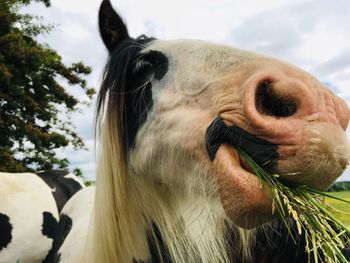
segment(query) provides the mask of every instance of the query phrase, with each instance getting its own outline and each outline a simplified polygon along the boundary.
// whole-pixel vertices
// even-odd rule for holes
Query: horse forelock
[[[142,36],[136,39],[128,38],[121,41],[114,49],[110,51],[108,61],[105,67],[101,86],[97,101],[97,107],[95,123],[95,136],[98,136],[98,150],[100,154],[97,167],[97,176],[95,202],[93,217],[94,222],[88,245],[91,249],[80,262],[97,262],[101,260],[107,262],[115,262],[120,260],[121,255],[126,258],[131,258],[132,249],[135,239],[130,218],[135,218],[129,214],[131,209],[129,204],[131,179],[127,171],[127,154],[133,143],[138,127],[142,122],[143,112],[147,107],[133,108],[133,104],[144,94],[145,90],[138,87],[139,83],[133,80],[133,69],[146,44],[155,39]]]
[[[144,96],[146,90],[141,87],[143,83],[138,83],[132,79],[132,70],[141,52],[145,48],[147,44],[155,39],[143,35],[135,39],[129,38],[122,41],[118,45],[109,55],[108,61],[104,69],[102,82],[99,94],[97,99],[96,124],[96,131],[99,132],[101,125],[104,120],[108,122],[115,122],[119,130],[119,134],[122,143],[124,154],[132,147],[136,134],[138,128],[144,120],[144,107],[148,105],[141,105],[135,106],[134,103],[140,103],[140,97]]]

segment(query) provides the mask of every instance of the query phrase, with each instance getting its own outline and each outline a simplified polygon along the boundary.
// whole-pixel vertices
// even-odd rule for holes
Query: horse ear
[[[110,52],[123,40],[130,37],[129,36],[126,26],[121,17],[116,13],[111,4],[109,0],[103,0],[100,7],[99,14],[99,28],[102,39],[105,45]]]

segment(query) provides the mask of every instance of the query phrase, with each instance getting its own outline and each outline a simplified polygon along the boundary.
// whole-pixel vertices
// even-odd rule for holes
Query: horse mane
[[[134,59],[143,47],[143,45],[148,39],[144,37],[135,40],[131,38],[124,40],[110,55],[104,70],[102,83],[97,100],[97,106],[95,122],[95,135],[98,146],[99,157],[97,165],[96,188],[94,211],[92,216],[92,220],[89,241],[87,245],[86,254],[82,256],[82,262],[123,262],[122,257],[129,258],[132,254],[133,240],[129,225],[130,210],[128,204],[128,200],[130,185],[127,169],[127,151],[129,138],[127,131],[128,127],[126,121],[127,113],[125,107],[126,102],[128,71]]]
[[[134,100],[137,101],[139,97],[143,95],[144,90],[137,87],[130,88],[130,82],[135,85],[130,71],[145,45],[155,39],[142,35],[136,39],[128,38],[119,43],[116,49],[110,53],[109,58],[104,70],[102,83],[97,100],[96,121],[95,132],[102,126],[103,118],[109,116],[104,114],[105,109],[109,114],[111,110],[116,113],[116,116],[112,116],[111,122],[119,122],[116,126],[119,130],[123,150],[125,155],[127,154],[127,150],[132,146],[132,143],[136,134],[136,126],[141,124],[142,120],[137,120],[129,121],[133,116],[142,115],[142,114],[136,106],[131,104]]]

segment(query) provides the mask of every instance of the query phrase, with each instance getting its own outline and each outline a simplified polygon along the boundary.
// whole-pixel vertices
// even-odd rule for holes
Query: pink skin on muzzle
[[[345,101],[338,97],[315,79],[311,77],[300,80],[286,75],[281,72],[274,72],[274,74],[262,73],[256,74],[249,78],[245,84],[246,88],[243,101],[244,105],[244,113],[250,125],[259,131],[261,136],[280,144],[284,142],[288,142],[288,138],[294,138],[296,131],[303,129],[312,122],[326,122],[334,126],[334,130],[340,128],[342,133],[348,125],[350,114],[349,109]],[[256,95],[261,83],[266,81],[270,83],[273,91],[278,97],[285,98],[289,98],[297,103],[297,111],[293,115],[285,117],[272,116],[259,111],[256,104]],[[278,77],[274,75],[278,73]]]
[[[274,172],[278,173],[286,180],[322,190],[326,189],[344,170],[348,164],[349,156],[349,144],[344,131],[349,123],[350,112],[346,102],[338,97],[317,80],[308,74],[289,65],[282,69],[272,64],[252,75],[242,84],[244,92],[242,100],[244,121],[238,124],[249,133],[278,145],[278,153],[277,168]],[[236,150],[231,146],[223,144],[218,151],[214,164],[218,177],[220,196],[227,215],[238,225],[247,228],[254,227],[271,219],[272,215],[271,199],[268,192],[262,188],[258,178],[248,170],[243,168]],[[276,101],[292,104],[291,111],[286,113],[281,110],[276,110]],[[269,92],[260,90],[269,86]]]

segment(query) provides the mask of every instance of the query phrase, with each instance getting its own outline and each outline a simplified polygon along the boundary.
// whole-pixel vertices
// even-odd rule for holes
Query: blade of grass
[[[345,256],[340,251],[349,243],[350,229],[337,219],[335,215],[321,203],[320,196],[324,197],[328,197],[348,203],[350,202],[323,192],[303,186],[281,180],[278,175],[270,175],[265,171],[249,156],[245,152],[238,150],[241,156],[260,180],[262,185],[267,189],[273,201],[274,210],[277,211],[277,216],[280,218],[287,229],[291,237],[295,240],[292,234],[290,217],[296,224],[299,235],[304,234],[306,245],[305,250],[308,255],[308,262],[311,262],[311,254],[314,263],[320,262],[339,263],[347,263]]]

